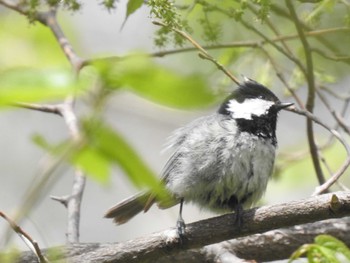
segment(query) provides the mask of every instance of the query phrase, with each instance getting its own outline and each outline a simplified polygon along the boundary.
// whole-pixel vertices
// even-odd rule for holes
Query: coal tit
[[[182,218],[182,207],[184,202],[193,202],[204,208],[220,213],[231,211],[236,211],[236,221],[240,224],[240,214],[243,208],[250,207],[261,198],[266,189],[268,180],[272,174],[277,143],[276,134],[276,125],[278,112],[293,103],[281,103],[277,96],[264,86],[250,79],[246,79],[222,104],[216,113],[198,119],[175,131],[171,138],[170,147],[174,149],[174,152],[166,164],[162,173],[162,181],[172,197],[171,200],[158,200],[155,195],[150,192],[143,192],[128,198],[106,211],[105,217],[114,219],[114,223],[123,224],[141,211],[147,211],[155,202],[162,210],[180,203],[180,211],[177,223],[177,230],[179,235],[184,234],[185,224]]]

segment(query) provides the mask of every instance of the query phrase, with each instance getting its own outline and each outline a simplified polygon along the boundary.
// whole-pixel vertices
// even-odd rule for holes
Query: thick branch
[[[339,219],[331,219],[314,223],[300,225],[293,227],[269,231],[262,234],[257,234],[245,237],[222,242],[217,244],[207,246],[201,249],[195,249],[181,252],[171,256],[160,258],[156,263],[179,262],[193,263],[210,262],[223,262],[224,257],[228,254],[235,255],[240,258],[247,259],[253,259],[259,262],[282,260],[288,258],[299,247],[307,243],[313,243],[315,236],[322,234],[329,234],[341,240],[350,247],[350,236],[346,230],[350,228],[350,217]]]
[[[350,192],[337,192],[337,193],[318,196],[303,200],[251,209],[242,213],[243,224],[239,230],[234,223],[234,214],[228,214],[200,221],[187,225],[185,238],[181,244],[176,235],[175,229],[168,230],[152,234],[146,237],[142,237],[122,243],[110,244],[105,245],[95,244],[89,248],[92,252],[81,251],[70,257],[70,262],[154,262],[164,256],[172,256],[190,249],[197,249],[212,244],[236,238],[262,233],[276,229],[289,227],[323,220],[331,218],[340,218],[350,215]],[[51,258],[51,260],[60,260],[57,258]]]
[[[217,244],[209,245],[199,249],[184,250],[176,254],[157,258],[154,263],[182,262],[191,263],[214,262],[226,262],[222,260],[229,254],[238,256],[239,258],[254,259],[259,262],[287,259],[297,248],[306,243],[313,243],[314,237],[320,234],[329,234],[343,241],[346,245],[350,247],[350,236],[347,231],[350,227],[350,217],[347,218],[326,220],[314,223],[306,224],[284,229],[278,229],[261,234],[257,234],[245,237],[222,242]],[[78,262],[84,258],[89,258],[91,254],[95,254],[100,255],[99,263],[103,260],[109,261],[105,256],[118,245],[114,243],[79,243],[63,247],[46,249],[45,252],[51,249],[62,251],[60,258],[56,257],[53,262],[63,258],[70,261],[74,258],[74,262]],[[33,254],[29,252],[24,252],[19,261],[28,263],[35,262],[35,258]]]

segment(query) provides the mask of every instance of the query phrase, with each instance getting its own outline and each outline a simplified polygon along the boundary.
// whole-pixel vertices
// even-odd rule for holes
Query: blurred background
[[[20,203],[26,190],[38,173],[46,153],[32,142],[32,137],[37,134],[41,134],[50,142],[59,142],[69,137],[66,126],[61,118],[54,115],[16,108],[0,109],[0,210],[10,215]],[[141,8],[127,20],[123,28],[121,26],[125,18],[125,4],[122,0],[115,11],[108,12],[96,1],[85,1],[82,9],[74,14],[68,11],[59,13],[59,21],[78,55],[84,58],[93,58],[114,55],[120,56],[131,51],[140,50],[147,52],[154,52],[160,50],[153,45],[153,33],[156,28],[151,22],[148,8]],[[216,111],[217,105],[207,108],[188,111],[171,109],[151,102],[131,92],[119,91],[109,100],[104,115],[113,128],[118,130],[138,152],[155,173],[160,173],[171,152],[161,153],[165,143],[172,131],[198,117]],[[148,213],[139,215],[126,224],[116,227],[112,221],[103,218],[105,211],[117,202],[139,191],[130,182],[120,169],[114,167],[110,180],[107,184],[101,184],[88,177],[82,204],[80,238],[81,242],[113,242],[126,240],[175,226],[178,211],[178,207],[166,210],[159,210],[154,206]],[[0,67],[25,66],[36,64],[50,66],[51,61],[58,61],[69,66],[49,30],[38,24],[32,25],[23,17],[14,12],[0,7]],[[62,196],[70,193],[73,175],[72,169],[63,169],[52,189],[44,193],[39,204],[31,212],[21,225],[42,247],[64,244],[66,239],[66,210],[60,203],[50,200],[49,195]],[[292,164],[271,181],[261,204],[273,204],[309,197],[318,183],[308,157],[301,162]],[[277,133],[280,154],[307,150],[305,118],[285,111],[280,114]],[[198,72],[202,74],[212,74],[217,70],[211,62],[199,59],[196,52],[155,59],[161,64],[185,73]],[[187,223],[213,216],[211,214],[187,203],[184,209],[183,217]],[[242,65],[236,72],[256,80],[259,71],[250,63],[242,61]],[[350,80],[348,75],[332,85],[340,92],[348,92]],[[341,164],[346,154],[339,147],[330,150],[329,155]],[[277,82],[271,82],[271,87],[282,100],[291,101]],[[24,247],[23,243],[15,235],[6,246]],[[316,114],[325,118],[331,116],[323,106],[317,106]],[[326,141],[329,135],[322,129],[316,126],[316,132],[321,140]],[[0,220],[0,237],[4,235],[8,223]],[[85,104],[80,102],[77,106],[78,112],[84,112]],[[305,91],[299,89],[298,94],[305,99]],[[4,246],[5,241],[1,240],[0,247]],[[49,42],[53,48],[47,48]],[[347,178],[344,183],[350,183]]]

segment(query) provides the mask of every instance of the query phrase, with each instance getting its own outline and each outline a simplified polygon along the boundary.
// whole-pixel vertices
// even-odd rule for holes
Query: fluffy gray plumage
[[[216,113],[209,116],[203,117],[176,131],[174,135],[172,146],[176,150],[165,167],[163,174],[167,189],[176,196],[197,203],[202,207],[217,211],[233,211],[237,202],[245,206],[249,206],[259,200],[264,192],[273,168],[275,153],[275,148],[271,140],[267,140],[245,133],[238,133],[235,120],[226,115]],[[236,201],[231,198],[236,198]]]
[[[227,98],[216,113],[198,119],[175,131],[170,142],[170,148],[175,151],[165,166],[162,175],[162,179],[166,187],[173,197],[172,201],[159,201],[149,192],[137,194],[125,200],[108,210],[105,216],[113,219],[118,224],[124,223],[142,210],[146,210],[157,201],[160,208],[168,208],[182,201],[195,203],[204,208],[218,212],[233,211],[239,212],[242,207],[248,207],[257,202],[262,196],[266,189],[268,180],[272,174],[275,158],[276,140],[275,131],[278,111],[292,104],[282,104],[272,92],[257,82],[249,80],[244,83]]]

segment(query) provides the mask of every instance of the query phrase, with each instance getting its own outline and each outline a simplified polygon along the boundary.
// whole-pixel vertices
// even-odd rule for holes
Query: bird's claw
[[[178,218],[176,226],[177,233],[180,238],[180,239],[184,239],[183,238],[185,234],[185,231],[186,225],[183,219],[181,218],[182,217]]]

